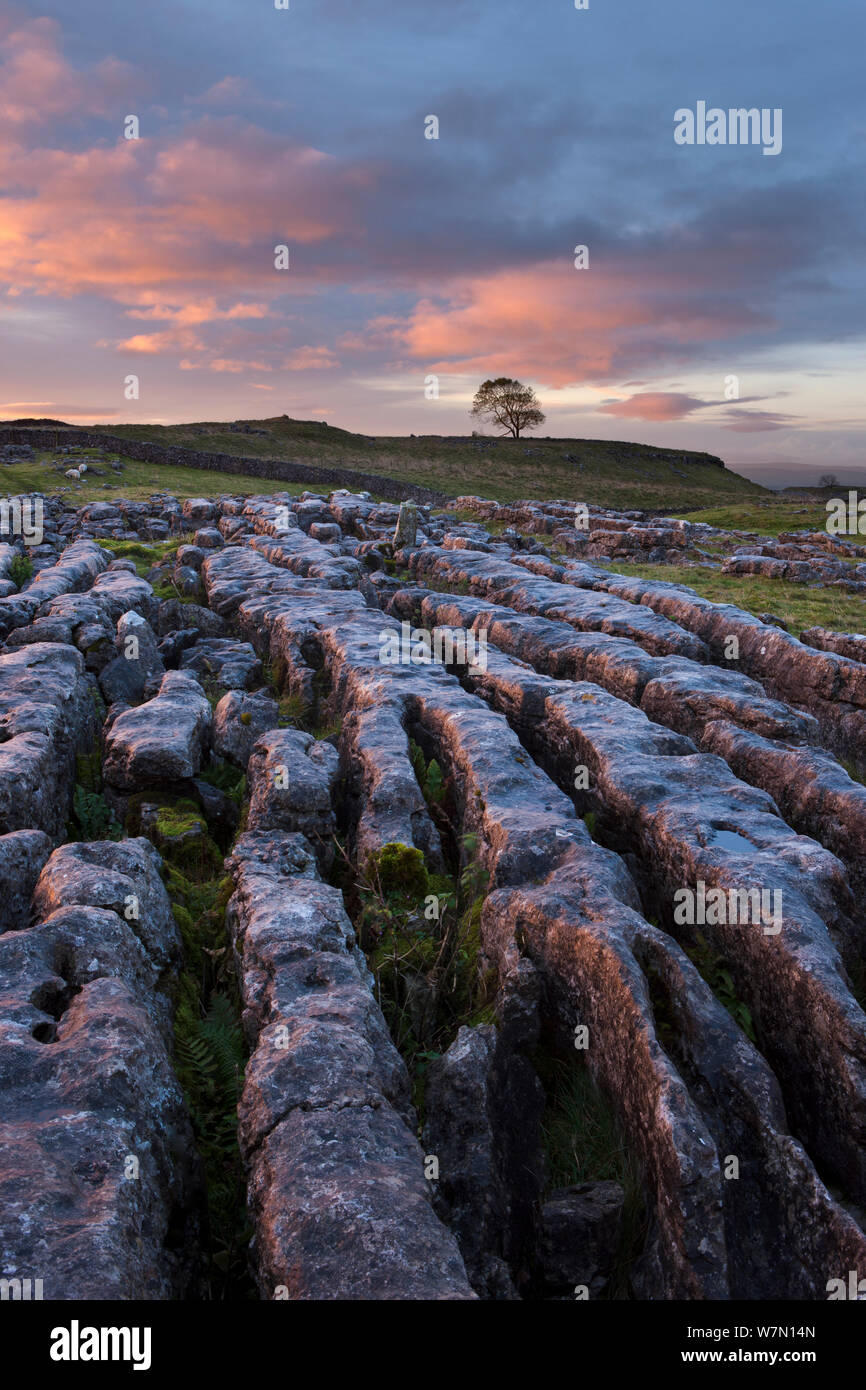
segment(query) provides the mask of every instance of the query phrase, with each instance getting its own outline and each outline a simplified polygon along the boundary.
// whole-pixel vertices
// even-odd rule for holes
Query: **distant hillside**
[[[103,428],[113,436],[184,447],[203,452],[292,461],[306,466],[353,469],[430,488],[450,496],[476,494],[498,499],[568,497],[612,506],[675,509],[704,507],[764,493],[768,490],[725,468],[721,460],[708,454],[620,441],[530,437],[518,440],[462,436],[365,436],[316,421],[303,421],[281,416],[267,419],[229,422],[198,422],[168,426],[106,424]]]

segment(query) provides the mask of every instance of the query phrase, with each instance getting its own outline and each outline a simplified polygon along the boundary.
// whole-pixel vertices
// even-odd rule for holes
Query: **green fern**
[[[459,878],[460,892],[463,899],[473,901],[486,894],[489,883],[489,873],[479,858],[479,835],[468,832],[461,837],[461,856],[465,865]]]
[[[211,999],[207,1015],[200,1025],[200,1037],[204,1040],[213,1063],[216,1081],[222,1093],[233,1097],[232,1111],[233,1115],[245,1062],[243,1034],[233,1004],[225,994],[214,994]]]
[[[434,759],[429,762],[423,788],[423,793],[428,803],[437,804],[441,801],[443,792],[443,778],[438,762]]]
[[[423,751],[420,747],[414,740],[409,740],[409,755],[416,778],[420,786],[422,786],[426,777],[427,765]]]
[[[226,995],[213,994],[205,1018],[195,1018],[189,1007],[178,1010],[176,1043],[179,1063],[189,1073],[190,1093],[199,1103],[225,1102],[233,1122],[245,1061],[243,1034],[232,1003]]]
[[[30,557],[16,552],[7,570],[9,579],[21,590],[33,574],[33,563]]]
[[[242,799],[245,785],[245,772],[224,761],[215,759],[210,765],[199,773],[199,779],[220,790],[229,798],[239,805]]]
[[[78,782],[73,793],[72,819],[67,827],[68,837],[72,841],[117,840],[121,839],[123,832],[101,792],[89,790]]]
[[[426,801],[430,805],[439,805],[442,800],[444,788],[444,780],[439,763],[433,758],[428,763],[422,748],[413,740],[409,741],[409,755],[416,778]]]
[[[685,946],[686,952],[719,1001],[752,1042],[758,1042],[751,1012],[746,1003],[738,997],[732,975],[723,956],[713,950],[703,933],[696,932],[695,944]]]

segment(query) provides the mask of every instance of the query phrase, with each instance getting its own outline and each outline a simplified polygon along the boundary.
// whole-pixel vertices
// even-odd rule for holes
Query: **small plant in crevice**
[[[654,964],[648,963],[643,969],[649,992],[656,1037],[662,1048],[670,1054],[676,1053],[678,1032],[677,1022],[667,983],[662,974]]]
[[[7,573],[10,580],[19,591],[29,580],[33,573],[33,560],[28,556],[17,552],[10,562]]]
[[[108,805],[102,792],[88,790],[79,783],[74,788],[71,817],[67,824],[67,840],[80,842],[104,840],[119,841],[123,836],[123,829]]]
[[[863,785],[866,785],[866,780],[859,767],[853,760],[837,757],[837,760],[851,779]]]
[[[219,872],[222,865],[222,856],[209,831],[206,819],[196,802],[188,798],[161,799],[154,803],[146,796],[132,797],[127,818],[129,832],[145,834],[157,847],[168,864],[195,881],[206,881]]]
[[[278,719],[279,727],[292,727],[301,728],[304,723],[307,709],[307,705],[302,695],[298,693],[281,695],[278,699]]]
[[[410,740],[409,749],[411,762],[419,785],[426,802],[431,806],[440,806],[443,800],[444,782],[440,766],[436,759],[427,760],[422,750],[418,744]]]
[[[243,1082],[247,1054],[240,1021],[240,997],[233,953],[226,933],[225,912],[234,884],[222,871],[223,862],[198,806],[186,799],[160,804],[156,818],[148,818],[147,830],[163,854],[163,877],[183,944],[183,966],[176,984],[175,1044],[178,1076],[187,1100],[197,1146],[204,1167],[207,1209],[206,1296],[214,1300],[255,1297],[247,1265],[247,1248],[252,1234],[246,1211],[246,1187],[237,1138],[237,1108]]]
[[[226,687],[221,684],[217,675],[212,672],[195,675],[212,709],[215,710],[226,691]]]
[[[198,774],[199,779],[214,787],[238,805],[242,803],[245,787],[246,775],[243,769],[235,767],[232,763],[214,758],[209,765]]]
[[[341,733],[342,719],[337,715],[328,713],[325,708],[328,680],[324,667],[318,668],[313,674],[311,682],[311,699],[307,698],[300,690],[286,690],[289,678],[289,669],[283,657],[277,656],[263,663],[263,681],[278,704],[278,728],[295,728],[311,734],[319,741],[335,739]]]
[[[224,1298],[238,1284],[244,1285],[246,1272],[245,1252],[250,1235],[244,1210],[245,1186],[237,1140],[237,1108],[243,1083],[246,1052],[236,1004],[224,993],[211,993],[206,1007],[186,994],[179,1003],[175,1024],[176,1069],[186,1097],[198,1150],[204,1166],[206,1182],[210,1267],[206,1275],[212,1298]]]
[[[693,943],[684,946],[686,953],[720,1002],[753,1043],[758,1043],[751,1012],[747,1005],[737,995],[733,976],[723,955],[713,949],[702,933],[697,931]]]
[[[143,578],[159,564],[172,558],[181,544],[192,543],[193,537],[191,532],[162,541],[120,540],[112,538],[97,538],[97,544],[110,551],[116,559],[131,559],[135,566],[137,574]],[[177,597],[173,592],[170,596]]]
[[[448,876],[429,873],[420,850],[396,842],[385,846],[368,861],[365,881],[355,885],[361,905],[356,921],[360,939],[376,983],[376,994],[395,1043],[407,1064],[413,1084],[413,1101],[423,1119],[425,1082],[430,1062],[448,1047],[461,1026],[494,1021],[495,973],[481,969],[481,913],[486,885],[485,871],[477,864],[470,863],[457,882]]]
[[[557,1189],[589,1182],[616,1181],[624,1192],[622,1222],[614,1264],[604,1297],[609,1300],[629,1298],[629,1272],[644,1246],[648,1226],[640,1164],[625,1144],[613,1109],[595,1082],[585,1061],[564,1059],[538,1048],[532,1059],[536,1071],[543,1084],[547,1100],[542,1126],[548,1194]]]
[[[848,968],[851,981],[851,991],[861,1009],[866,1013],[866,958],[861,956]]]
[[[98,744],[88,753],[76,754],[76,781],[73,791],[71,813],[66,826],[67,839],[72,842],[107,840],[119,841],[123,836],[123,828],[115,817],[102,791],[102,774],[100,750]]]
[[[332,719],[325,718],[319,723],[308,729],[318,741],[332,741],[338,737],[342,729],[342,718],[338,716]]]

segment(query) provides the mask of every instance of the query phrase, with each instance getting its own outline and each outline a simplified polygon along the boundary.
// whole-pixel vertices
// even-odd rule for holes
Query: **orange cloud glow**
[[[763,322],[748,307],[720,306],[702,293],[706,287],[697,284],[695,295],[682,295],[683,280],[661,266],[652,277],[624,262],[578,271],[565,259],[458,280],[448,291],[445,304],[428,298],[419,302],[406,321],[391,331],[394,339],[404,345],[413,357],[428,362],[432,370],[470,374],[527,376],[555,387],[616,377],[621,361],[659,363],[661,346],[667,340],[680,346],[716,337],[723,329],[743,331]]]

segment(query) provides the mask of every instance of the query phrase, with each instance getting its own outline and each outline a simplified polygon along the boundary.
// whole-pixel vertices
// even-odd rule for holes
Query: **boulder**
[[[277,728],[279,720],[279,708],[276,700],[264,691],[250,692],[231,690],[220,700],[215,709],[213,731],[214,753],[245,770],[254,745],[262,734],[269,730]]]
[[[128,794],[154,786],[162,786],[195,777],[201,767],[204,752],[210,741],[212,718],[210,705],[199,683],[184,672],[168,671],[163,678],[158,695],[137,708],[124,711],[114,721],[105,738],[104,776],[107,783],[118,792]]]
[[[0,836],[0,934],[28,926],[30,916],[30,900],[41,870],[53,850],[51,840],[43,831],[21,829]]]
[[[614,1265],[622,1224],[624,1193],[621,1185],[612,1181],[583,1183],[555,1190],[545,1199],[541,1213],[541,1261],[544,1281],[550,1296],[573,1299],[576,1286],[584,1286],[590,1299],[602,1296]]]
[[[337,827],[332,804],[332,794],[338,773],[338,754],[333,746],[299,730],[277,729],[261,735],[251,750],[247,772],[251,795],[247,825],[249,830],[279,830],[302,832],[316,847],[323,867],[328,868],[333,856],[332,838]]]

